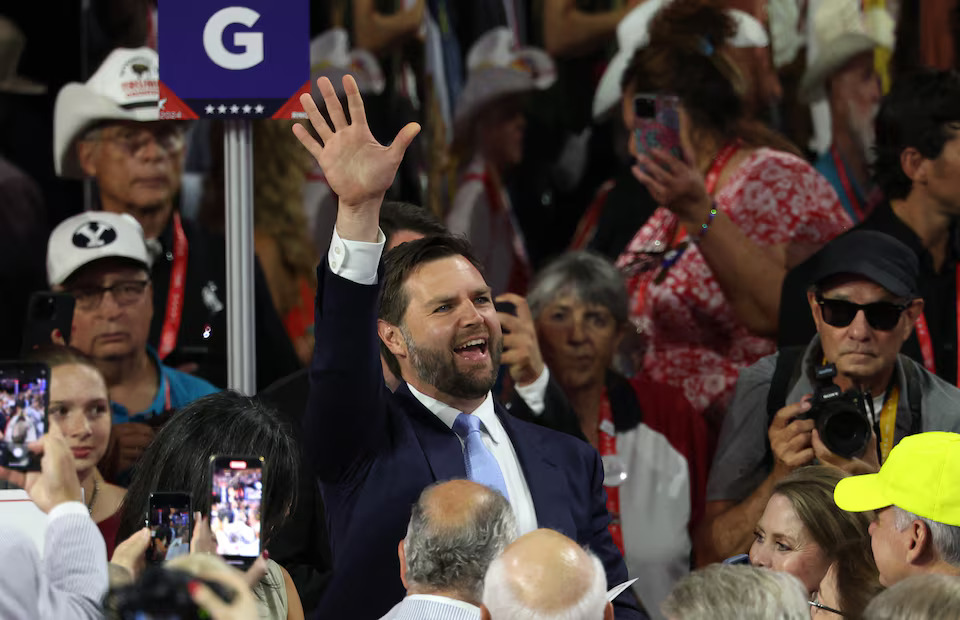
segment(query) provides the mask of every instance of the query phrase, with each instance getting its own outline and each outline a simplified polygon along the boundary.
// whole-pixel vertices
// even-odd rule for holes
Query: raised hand
[[[372,136],[367,122],[362,98],[354,78],[348,74],[343,80],[351,121],[347,122],[345,114],[332,83],[327,77],[318,78],[318,86],[331,122],[327,122],[321,114],[316,103],[309,94],[302,95],[300,101],[320,139],[314,139],[303,125],[297,123],[293,128],[294,134],[318,162],[332,190],[339,198],[339,206],[337,228],[342,238],[373,242],[376,238],[376,222],[379,216],[379,206],[386,191],[392,183],[406,150],[421,128],[417,123],[409,123],[398,133],[391,146],[383,146]],[[373,239],[369,238],[371,221],[373,224]]]
[[[27,446],[30,451],[42,455],[41,464],[41,472],[21,472],[0,467],[0,480],[6,480],[24,489],[39,509],[46,513],[59,504],[71,501],[81,501],[82,493],[73,456],[64,440],[60,437],[48,434]]]
[[[505,331],[503,337],[504,351],[500,362],[508,367],[512,378],[519,386],[528,385],[534,382],[543,372],[545,365],[539,347],[533,318],[526,300],[519,295],[508,293],[496,297],[495,302],[512,302],[516,308],[516,315],[498,311],[497,315]]]

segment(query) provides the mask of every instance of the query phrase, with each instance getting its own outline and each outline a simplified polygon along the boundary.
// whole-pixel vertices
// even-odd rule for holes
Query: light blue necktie
[[[453,430],[464,442],[464,458],[467,476],[470,480],[487,486],[498,491],[509,500],[509,496],[504,478],[499,465],[493,455],[483,443],[481,428],[482,424],[481,420],[474,415],[459,413],[453,425]]]

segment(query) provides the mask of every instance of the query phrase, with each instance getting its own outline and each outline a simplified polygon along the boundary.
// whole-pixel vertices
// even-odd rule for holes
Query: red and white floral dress
[[[740,369],[775,351],[775,341],[754,335],[739,321],[697,245],[688,243],[685,250],[672,262],[668,251],[678,227],[678,218],[669,210],[660,206],[637,233],[616,264],[625,272],[630,300],[630,319],[637,331],[631,350],[635,373],[642,373],[651,381],[678,386],[697,412],[723,412],[732,396]],[[717,208],[729,217],[753,242],[761,246],[788,244],[824,244],[852,225],[832,186],[804,160],[787,153],[761,147],[749,155],[714,196]]]

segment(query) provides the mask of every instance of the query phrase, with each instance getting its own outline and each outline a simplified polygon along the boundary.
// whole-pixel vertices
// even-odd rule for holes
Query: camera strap
[[[894,385],[886,399],[879,415],[879,423],[880,433],[879,437],[881,462],[885,462],[893,446],[895,434],[897,412],[899,401],[900,391],[898,385]]]

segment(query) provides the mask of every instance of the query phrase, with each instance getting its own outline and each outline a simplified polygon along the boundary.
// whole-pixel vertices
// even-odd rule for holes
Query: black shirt
[[[173,367],[194,361],[199,367],[195,374],[222,388],[227,386],[227,298],[224,236],[207,230],[184,217],[181,222],[188,242],[188,254],[183,309],[176,347],[164,361]],[[254,282],[255,286],[254,299],[256,350],[256,381],[258,390],[297,370],[301,366],[273,303],[259,263],[255,258]],[[171,220],[158,239],[163,249],[155,260],[151,275],[154,293],[154,309],[149,341],[152,346],[158,346],[166,314],[173,255],[173,224]]]
[[[917,255],[919,262],[919,290],[925,302],[924,313],[932,339],[937,375],[952,384],[957,385],[957,347],[956,276],[957,260],[960,256],[960,228],[954,225],[946,259],[939,272],[934,269],[933,259],[915,232],[896,215],[887,201],[877,206],[871,215],[854,229],[871,230],[886,233],[910,247]],[[789,272],[784,281],[781,297],[779,325],[778,347],[806,345],[817,331],[805,295],[820,256],[819,252]],[[917,336],[913,332],[900,351],[922,364],[923,359]]]

